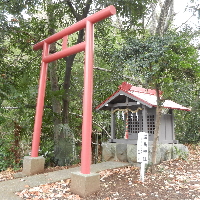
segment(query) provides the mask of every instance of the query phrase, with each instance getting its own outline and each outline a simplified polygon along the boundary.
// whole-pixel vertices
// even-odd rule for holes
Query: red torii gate
[[[37,103],[36,109],[34,129],[32,145],[31,157],[38,157],[38,153],[40,140],[44,102],[46,83],[48,63],[67,56],[83,51],[85,51],[84,81],[83,109],[82,135],[82,140],[81,163],[81,173],[86,174],[90,174],[91,154],[91,144],[92,122],[92,110],[93,88],[93,65],[94,43],[93,28],[93,24],[98,22],[116,13],[115,7],[111,5],[104,9],[72,25],[34,45],[33,48],[35,50],[43,49],[39,85]],[[67,47],[68,35],[78,31],[85,28],[86,28],[85,42],[80,43],[71,47]],[[62,50],[53,54],[49,55],[49,51],[50,45],[60,39],[63,39],[62,44]]]

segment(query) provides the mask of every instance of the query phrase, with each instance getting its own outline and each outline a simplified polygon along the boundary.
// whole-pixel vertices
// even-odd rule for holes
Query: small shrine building
[[[107,110],[111,111],[111,138],[108,142],[113,143],[137,144],[137,138],[139,132],[148,132],[149,136],[149,142],[153,141],[156,115],[157,99],[155,90],[147,89],[140,87],[136,87],[124,81],[118,88],[118,90],[96,107],[97,110]],[[173,110],[175,109],[187,111],[190,111],[190,109],[174,102],[170,100],[165,100],[163,104],[163,110],[161,118],[160,130],[159,135],[159,143],[168,144],[176,144],[179,142],[175,139],[174,126],[174,119]],[[121,111],[123,113],[124,125],[124,133],[122,133],[121,138],[116,138],[116,115],[117,111]]]

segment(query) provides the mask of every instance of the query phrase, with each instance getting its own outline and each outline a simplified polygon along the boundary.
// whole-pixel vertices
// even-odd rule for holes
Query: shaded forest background
[[[158,1],[154,0],[140,0],[132,1],[128,0],[118,1],[107,0],[103,1],[83,0],[79,1],[61,0],[56,1],[50,0],[19,0],[2,0],[0,4],[0,18],[1,22],[0,31],[0,114],[0,157],[0,170],[4,170],[10,167],[21,167],[23,156],[29,155],[32,139],[41,57],[41,51],[33,51],[31,46],[47,37],[100,10],[109,5],[114,5],[117,10],[117,15],[95,24],[95,51],[94,74],[93,123],[92,137],[93,141],[93,162],[99,162],[98,147],[102,142],[107,141],[110,136],[110,112],[95,112],[95,107],[113,93],[122,82],[126,81],[136,86],[164,90],[164,97],[191,108],[191,112],[175,111],[175,130],[177,139],[182,143],[199,143],[200,139],[200,92],[200,67],[198,51],[199,47],[198,39],[200,32],[198,28],[192,28],[186,23],[178,28],[172,23],[176,14],[173,7],[173,0]],[[49,64],[40,149],[40,154],[46,158],[46,166],[63,165],[69,165],[80,162],[82,115],[83,78],[84,54],[80,53],[54,62]],[[69,46],[84,41],[84,29],[69,36]],[[193,14],[197,17],[200,9],[199,5],[194,2],[187,9],[191,9]],[[50,53],[58,51],[61,47],[60,40],[56,43],[51,45]],[[119,120],[117,131],[120,132],[124,131]]]

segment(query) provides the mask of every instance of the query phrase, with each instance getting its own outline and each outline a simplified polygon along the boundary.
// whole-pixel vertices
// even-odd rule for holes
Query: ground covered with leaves
[[[200,146],[190,146],[190,153],[188,158],[184,160],[182,159],[177,159],[164,162],[156,166],[156,174],[151,174],[148,169],[145,175],[144,183],[139,181],[140,175],[140,169],[132,166],[110,170],[100,171],[100,180],[101,190],[85,198],[81,198],[77,195],[70,192],[70,179],[64,180],[54,183],[42,185],[32,188],[27,187],[25,190],[17,193],[22,199],[43,200],[61,200],[68,199],[79,200],[77,199],[86,200],[131,200],[135,199],[162,200],[200,200]],[[0,180],[4,181],[8,179],[12,179],[12,172],[9,170],[0,174]]]

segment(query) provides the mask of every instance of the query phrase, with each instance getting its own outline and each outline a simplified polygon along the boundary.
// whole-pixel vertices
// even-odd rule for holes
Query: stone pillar
[[[27,175],[27,176],[36,174],[44,172],[44,170],[45,158],[41,156],[36,157],[26,156],[25,155],[23,162],[23,168],[22,173],[23,175]]]
[[[70,189],[72,193],[78,194],[80,197],[84,197],[88,196],[93,193],[97,192],[100,188],[100,175],[97,173],[83,174],[80,172],[72,172],[71,175],[71,185]]]

